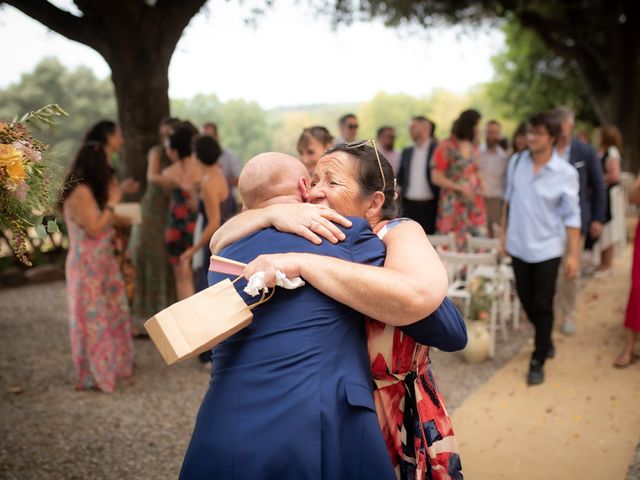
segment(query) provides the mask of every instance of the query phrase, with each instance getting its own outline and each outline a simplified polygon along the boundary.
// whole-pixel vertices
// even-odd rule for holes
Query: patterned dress
[[[130,328],[131,319],[123,279],[113,251],[112,239],[114,230],[108,226],[95,238],[90,237],[82,228],[73,221],[66,205],[64,205],[64,216],[69,235],[70,245],[66,260],[66,274],[70,327],[71,349],[78,379],[77,388],[82,389],[94,388],[108,393],[115,390],[117,380],[131,376],[133,372],[133,355]]]
[[[452,137],[440,143],[434,154],[434,169],[442,172],[449,180],[469,188],[476,193],[475,201],[470,202],[463,197],[461,193],[445,188],[441,188],[436,225],[437,231],[444,234],[454,232],[458,250],[463,250],[465,246],[467,233],[473,236],[488,236],[487,223],[484,199],[480,190],[481,185],[478,166],[476,160],[478,156],[478,151],[474,147],[474,154],[468,159],[464,158],[460,152],[456,139]]]
[[[147,319],[172,304],[176,301],[173,272],[169,263],[167,251],[164,241],[164,234],[167,222],[169,200],[162,187],[148,183],[145,192],[141,201],[142,223],[132,227],[130,246],[133,261],[136,270],[133,312],[136,317]],[[161,169],[165,168],[171,161],[161,152]]]
[[[397,328],[368,318],[366,324],[369,357],[375,386],[374,397],[379,422],[398,480],[437,480],[462,479],[461,462],[450,418],[438,390],[432,370],[428,347],[421,345]],[[406,219],[398,219],[378,226],[375,231],[381,239],[390,228]]]
[[[178,188],[171,190],[171,197],[168,218],[165,233],[165,242],[171,265],[178,265],[180,256],[184,252],[193,245],[193,239],[198,213],[197,209],[192,209],[189,204],[190,194],[188,191]]]

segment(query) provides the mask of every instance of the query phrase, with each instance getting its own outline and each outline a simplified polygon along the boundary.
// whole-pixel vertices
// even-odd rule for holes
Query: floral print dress
[[[487,221],[484,199],[481,192],[481,183],[479,169],[476,160],[478,153],[476,147],[471,158],[466,158],[461,154],[457,140],[453,137],[440,143],[434,154],[434,169],[440,171],[451,181],[469,188],[476,193],[474,201],[468,201],[461,193],[445,188],[440,188],[440,196],[438,204],[438,214],[436,224],[437,231],[444,234],[455,232],[457,250],[463,250],[465,246],[467,235],[476,236],[488,236]]]
[[[123,278],[113,250],[113,228],[107,227],[96,237],[89,236],[84,229],[74,222],[65,204],[64,215],[69,235],[70,245],[66,260],[66,275],[70,328],[71,350],[77,376],[77,389],[97,389],[109,393],[115,390],[117,380],[131,376],[133,372],[133,354],[130,330],[131,318]]]
[[[438,390],[432,370],[428,347],[421,345],[398,328],[367,318],[366,327],[369,357],[374,381],[374,400],[381,429],[398,479],[403,480],[437,480],[462,479],[461,462],[450,418]],[[375,230],[381,239],[393,226],[407,219],[398,219],[377,226]]]

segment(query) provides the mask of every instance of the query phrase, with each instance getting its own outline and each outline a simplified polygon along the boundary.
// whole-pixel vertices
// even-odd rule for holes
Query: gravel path
[[[69,350],[65,285],[61,281],[0,291],[0,337],[3,341],[0,357],[0,439],[0,478],[25,480],[46,478],[65,479],[176,479],[193,426],[197,410],[207,386],[208,373],[194,360],[166,368],[150,340],[135,340],[137,375],[122,384],[114,394],[74,391],[73,367]],[[512,333],[508,342],[498,341],[496,359],[471,366],[458,355],[434,351],[432,357],[436,376],[451,412],[473,391],[483,383],[530,339],[532,329],[522,321],[520,330]],[[627,479],[639,478],[633,472],[632,468]]]

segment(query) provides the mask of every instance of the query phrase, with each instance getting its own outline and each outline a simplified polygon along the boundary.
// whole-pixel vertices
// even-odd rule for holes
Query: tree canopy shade
[[[70,39],[87,45],[102,55],[110,67],[117,100],[119,122],[121,126],[125,143],[125,159],[129,168],[129,173],[140,180],[144,180],[145,160],[148,149],[157,142],[157,126],[161,118],[169,114],[168,81],[168,67],[176,45],[189,21],[201,8],[207,0],[73,0],[81,13],[80,17],[59,8],[45,0],[4,0],[4,3],[11,5],[56,32]]]
[[[405,22],[414,22],[427,27],[437,22],[457,23],[462,22],[476,24],[486,20],[506,19],[515,21],[536,34],[546,47],[573,68],[600,123],[618,125],[625,139],[625,158],[631,161],[636,169],[640,164],[640,136],[638,132],[640,109],[640,13],[636,0],[576,0],[551,2],[544,0],[392,0],[388,1],[376,0],[325,0],[321,8],[334,10],[334,20],[348,22],[361,18],[382,17],[389,26]]]

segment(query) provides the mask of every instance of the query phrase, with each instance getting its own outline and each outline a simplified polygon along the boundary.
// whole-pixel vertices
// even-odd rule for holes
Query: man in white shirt
[[[398,174],[400,163],[400,152],[394,149],[394,145],[396,136],[395,129],[390,126],[381,126],[377,132],[377,148],[389,162],[393,168],[394,174]]]
[[[483,183],[485,202],[487,213],[487,219],[490,235],[493,237],[499,233],[493,229],[494,225],[500,223],[502,206],[505,189],[506,175],[509,158],[509,153],[500,146],[500,141],[502,137],[501,126],[499,122],[495,120],[490,120],[485,127],[485,144],[481,147],[478,164]]]
[[[413,142],[413,146],[404,149],[401,154],[400,167],[397,175],[398,185],[401,189],[401,194],[403,213],[406,217],[411,218],[421,224],[427,234],[435,234],[435,225],[437,213],[437,205],[439,197],[439,188],[431,181],[431,161],[437,142],[433,137],[435,130],[435,123],[423,116],[414,116],[410,122],[409,132]]]

